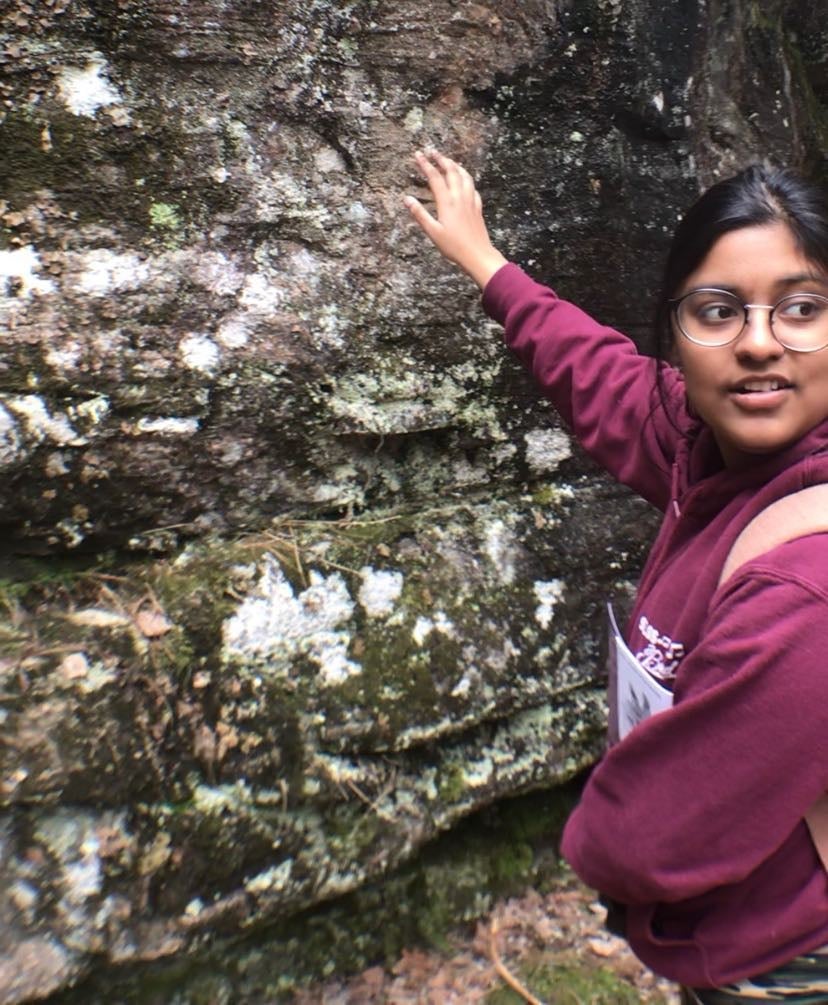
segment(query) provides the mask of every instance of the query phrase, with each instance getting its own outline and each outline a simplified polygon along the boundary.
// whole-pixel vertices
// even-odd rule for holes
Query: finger
[[[460,166],[457,162],[436,150],[432,150],[432,158],[443,175],[447,178],[457,179],[459,175]]]
[[[476,191],[475,183],[473,177],[465,167],[458,164],[458,167],[463,189],[468,192]]]
[[[451,192],[468,193],[475,187],[471,176],[461,164],[453,159],[434,150],[435,159],[446,181],[447,186]]]
[[[425,208],[418,200],[411,196],[406,196],[403,201],[415,221],[430,239],[434,240],[437,232],[440,226],[438,222]]]
[[[431,161],[422,150],[415,153],[415,161],[419,170],[427,182],[435,199],[439,197],[445,189],[445,181],[441,172]]]
[[[449,159],[434,147],[427,147],[424,152],[425,156],[432,165],[443,175],[445,175]]]

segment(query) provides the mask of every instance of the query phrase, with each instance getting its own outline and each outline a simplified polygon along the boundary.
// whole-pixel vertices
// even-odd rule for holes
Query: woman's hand
[[[482,213],[482,202],[469,172],[458,163],[434,150],[426,152],[419,151],[414,155],[418,168],[428,183],[435,202],[436,219],[413,196],[406,196],[404,201],[414,219],[444,257],[456,264],[472,278],[481,289],[507,260],[491,243]]]

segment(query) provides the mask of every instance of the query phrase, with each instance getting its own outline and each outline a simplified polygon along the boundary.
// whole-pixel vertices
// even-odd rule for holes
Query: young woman
[[[721,569],[740,531],[770,504],[809,485],[828,482],[828,210],[819,191],[792,173],[755,166],[711,188],[683,217],[669,253],[658,314],[676,365],[641,355],[626,337],[601,325],[505,260],[490,242],[474,182],[462,166],[432,150],[415,157],[435,201],[435,216],[410,196],[405,201],[414,219],[445,257],[458,265],[482,288],[485,311],[504,325],[507,345],[522,359],[584,447],[613,475],[662,510],[665,519],[644,571],[625,639],[638,665],[672,693],[672,707],[641,722],[609,750],[594,771],[564,832],[563,853],[583,879],[619,907],[630,946],[654,971],[680,982],[687,1002],[828,1001],[828,879],[804,816],[828,789],[828,533],[790,540],[745,563],[720,587]]]

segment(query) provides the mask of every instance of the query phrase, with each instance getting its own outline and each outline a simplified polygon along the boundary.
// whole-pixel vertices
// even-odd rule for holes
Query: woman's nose
[[[771,323],[771,313],[773,308],[760,305],[746,305],[747,317],[745,326],[738,339],[736,345],[737,355],[743,355],[758,358],[777,358],[785,352],[784,348],[777,340],[774,335]]]

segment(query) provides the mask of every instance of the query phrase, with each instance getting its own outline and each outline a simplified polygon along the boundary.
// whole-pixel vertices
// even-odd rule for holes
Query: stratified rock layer
[[[265,924],[350,891],[396,867],[468,813],[508,796],[561,783],[589,764],[603,745],[601,662],[595,627],[600,618],[599,590],[626,594],[652,519],[622,527],[617,497],[588,482],[566,493],[554,488],[507,502],[464,504],[423,511],[414,518],[390,517],[322,525],[290,522],[251,538],[193,545],[174,558],[134,568],[128,577],[101,570],[54,578],[46,574],[18,591],[5,635],[2,785],[1,944],[7,956],[0,983],[6,1001],[22,1001],[85,975],[98,959],[114,963],[148,961],[197,948],[208,937]],[[591,561],[605,569],[591,590],[580,584]],[[626,552],[615,553],[615,536],[629,540]],[[587,526],[601,513],[601,533]]]

